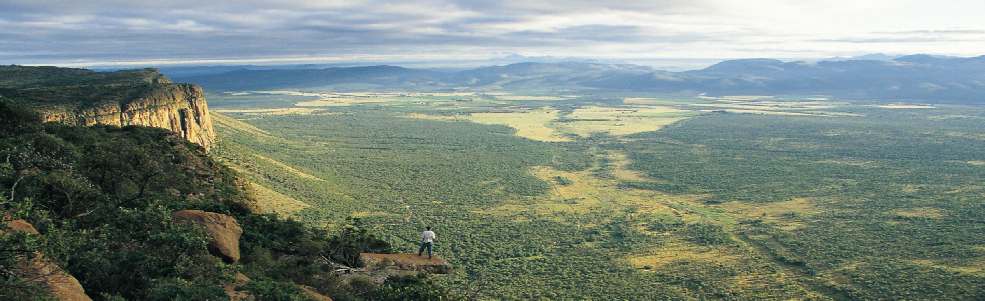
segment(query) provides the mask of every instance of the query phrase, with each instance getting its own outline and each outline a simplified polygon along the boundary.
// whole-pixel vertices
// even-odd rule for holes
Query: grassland
[[[505,125],[516,129],[516,135],[522,137],[539,141],[553,142],[570,141],[570,139],[561,135],[556,129],[551,127],[552,122],[558,119],[559,114],[558,110],[546,108],[540,108],[531,110],[503,112],[479,113],[474,113],[469,115],[469,120],[479,123],[486,124],[496,124]]]
[[[581,137],[588,137],[592,135],[602,133],[614,136],[621,136],[645,132],[655,131],[665,126],[697,114],[696,113],[670,107],[662,106],[615,107],[586,106],[578,108],[566,116],[562,123],[558,126],[562,132],[574,134]]]
[[[485,299],[623,299],[627,300],[690,299],[786,300],[977,299],[985,298],[985,220],[980,179],[985,178],[985,146],[977,133],[985,132],[981,108],[940,106],[916,110],[821,100],[785,100],[766,97],[727,97],[711,99],[679,100],[647,96],[527,98],[491,93],[348,93],[344,96],[378,99],[318,108],[332,114],[298,112],[296,103],[325,97],[325,92],[301,95],[281,94],[228,99],[229,109],[215,118],[222,141],[215,155],[239,170],[272,199],[274,211],[328,228],[347,217],[359,217],[373,224],[403,251],[414,251],[413,238],[423,225],[435,226],[441,238],[436,250],[460,268],[442,281],[463,291],[480,288]],[[226,107],[223,99],[211,99],[218,111]]]

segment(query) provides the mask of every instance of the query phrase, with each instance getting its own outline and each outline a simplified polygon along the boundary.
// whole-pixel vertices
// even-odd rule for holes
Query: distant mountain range
[[[677,72],[664,71],[636,65],[583,62],[529,62],[461,70],[414,69],[392,66],[263,69],[246,67],[225,69],[213,73],[203,69],[196,73],[171,74],[176,80],[196,83],[214,91],[256,90],[261,89],[416,90],[470,89],[492,90],[499,89],[550,91],[587,90],[666,93],[671,94],[825,96],[846,99],[860,99],[890,101],[912,101],[950,103],[985,103],[985,56],[967,58],[913,55],[892,58],[880,55],[870,57],[824,60],[816,62],[787,62],[771,59],[753,59],[727,60],[700,70]]]

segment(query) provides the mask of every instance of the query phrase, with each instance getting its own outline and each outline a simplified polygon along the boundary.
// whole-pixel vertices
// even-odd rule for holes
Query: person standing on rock
[[[436,237],[434,232],[432,231],[430,226],[428,226],[425,231],[422,232],[421,237],[421,242],[418,254],[418,256],[422,256],[424,250],[427,249],[428,257],[430,260],[432,257],[432,253],[433,243]]]

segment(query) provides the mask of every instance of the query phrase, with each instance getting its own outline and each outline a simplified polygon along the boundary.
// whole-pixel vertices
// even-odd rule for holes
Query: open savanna
[[[402,251],[415,252],[416,234],[426,224],[438,231],[437,251],[456,265],[456,272],[440,279],[461,291],[479,290],[484,299],[614,299],[637,300],[674,299],[821,299],[982,299],[985,295],[985,222],[984,179],[985,141],[976,137],[985,127],[980,121],[985,111],[972,107],[880,107],[874,104],[750,97],[731,97],[681,100],[647,96],[556,96],[527,93],[346,93],[342,96],[361,99],[306,106],[333,93],[313,92],[301,96],[282,92],[240,99],[231,96],[213,97],[220,142],[214,154],[245,175],[258,194],[272,199],[266,210],[332,228],[355,216],[373,225]]]

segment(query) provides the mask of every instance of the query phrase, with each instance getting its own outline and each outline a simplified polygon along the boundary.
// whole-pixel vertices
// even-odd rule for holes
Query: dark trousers
[[[425,249],[426,247],[428,256],[430,259],[432,256],[432,243],[430,242],[422,242],[420,245],[418,256],[421,256],[423,252]]]

